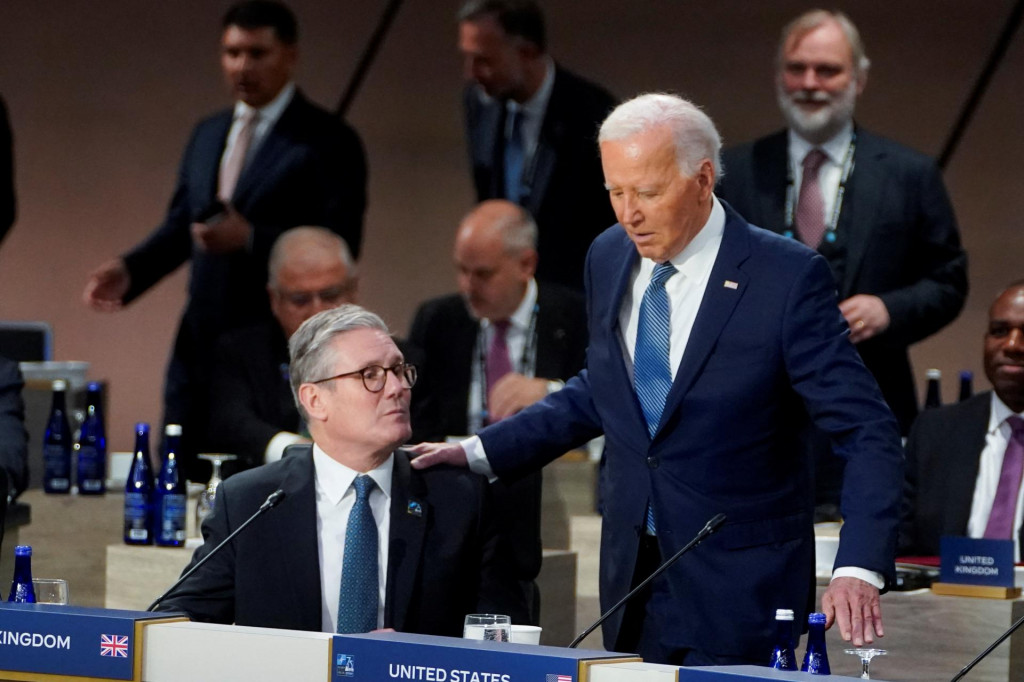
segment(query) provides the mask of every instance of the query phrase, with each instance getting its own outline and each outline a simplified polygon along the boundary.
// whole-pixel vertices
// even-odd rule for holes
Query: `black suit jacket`
[[[203,525],[205,544],[193,555],[194,564],[249,517],[275,489],[282,489],[287,495],[277,508],[264,515],[184,584],[180,592],[161,603],[161,611],[185,611],[193,620],[312,631],[321,630],[321,601],[314,469],[311,446],[293,446],[282,460],[232,476],[219,487],[214,512]],[[417,471],[410,467],[407,453],[396,451],[391,494],[389,549],[384,626],[407,632],[461,637],[464,615],[473,612],[510,614],[514,622],[522,622],[526,612],[507,574],[508,559],[495,531],[486,480],[467,471],[445,468]],[[410,502],[419,502],[420,514],[410,513]]]
[[[915,385],[907,351],[908,346],[937,332],[959,314],[967,293],[966,255],[962,249],[954,213],[939,171],[933,160],[904,146],[858,128],[854,168],[848,181],[833,248],[825,244],[820,250],[833,269],[840,301],[858,293],[880,296],[890,313],[891,325],[884,333],[857,346],[906,434],[917,412]],[[725,174],[717,192],[750,222],[780,234],[786,229],[784,222],[788,156],[787,132],[783,131],[724,152]]]
[[[0,497],[6,498],[10,488],[18,494],[25,489],[28,483],[27,434],[24,424],[25,411],[22,393],[24,382],[17,363],[9,359],[0,357],[0,470],[5,471],[8,485],[0,488]]]
[[[557,66],[554,82],[532,163],[523,172],[529,191],[519,202],[534,216],[539,228],[537,278],[583,291],[582,273],[587,250],[596,235],[616,221],[605,189],[597,142],[598,127],[618,102],[606,89]],[[504,113],[504,102],[485,97],[477,87],[470,85],[464,93],[467,138],[477,201],[504,197],[502,160]]]
[[[263,464],[267,443],[281,431],[299,433],[301,420],[290,389],[288,369],[289,358],[287,342],[278,322],[270,321],[224,334],[218,349],[211,384],[210,426],[206,440],[211,449],[238,455],[237,469],[246,469]]]
[[[416,314],[410,331],[409,344],[415,348],[420,358],[420,378],[413,390],[412,403],[413,442],[442,440],[448,435],[467,435],[469,389],[479,324],[470,314],[461,295],[447,295],[422,304]],[[568,288],[542,283],[538,287],[536,332],[537,336],[535,376],[550,379],[568,380],[584,367],[587,342],[586,317],[582,296]],[[500,525],[514,549],[517,578],[532,581],[540,571],[542,555],[540,524],[542,474],[538,470],[512,482],[498,481],[492,486]]]
[[[916,555],[939,555],[940,540],[943,535],[966,536],[973,500],[981,453],[985,445],[991,410],[991,390],[974,396],[967,401],[922,412],[916,420],[907,443],[906,482],[900,542],[901,553]]]
[[[193,132],[180,167],[177,185],[164,223],[123,258],[131,276],[131,287],[124,300],[127,304],[185,262],[191,260],[189,296],[174,345],[165,388],[165,421],[184,423],[183,458],[190,477],[207,474],[208,468],[197,473],[191,456],[195,450],[195,437],[206,429],[208,381],[217,341],[224,332],[272,319],[266,290],[268,257],[273,242],[284,230],[301,225],[321,225],[334,231],[346,240],[356,258],[359,253],[365,204],[366,166],[362,144],[353,129],[296,93],[273,128],[268,133],[240,177],[231,202],[254,227],[250,249],[228,254],[210,254],[194,247],[190,232],[191,223],[203,219],[216,200],[219,166],[232,118],[232,110],[225,110],[199,123]]]

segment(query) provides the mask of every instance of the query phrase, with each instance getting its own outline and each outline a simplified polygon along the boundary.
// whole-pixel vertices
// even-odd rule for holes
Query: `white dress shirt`
[[[1024,416],[1011,410],[993,391],[991,395],[990,416],[985,439],[985,445],[980,455],[979,466],[967,531],[968,536],[972,538],[983,538],[986,529],[998,487],[1004,457],[1012,430],[1006,419],[1013,415]],[[1024,484],[1018,492],[1015,514],[1013,537],[1016,561],[1021,559],[1019,537],[1024,514]]]
[[[555,73],[554,61],[549,57],[545,57],[546,65],[545,77],[537,91],[530,99],[522,103],[518,103],[511,99],[506,102],[506,121],[505,140],[509,140],[512,130],[513,113],[521,114],[520,132],[524,154],[523,173],[523,183],[524,187],[532,186],[532,162],[539,140],[541,129],[553,88]]]
[[[234,109],[232,122],[220,162],[221,169],[230,156],[243,125],[243,118],[246,114],[255,110],[259,117],[253,132],[242,169],[243,174],[245,169],[254,157],[267,134],[276,123],[293,98],[296,90],[294,83],[289,82],[272,101],[262,107],[255,108],[241,101],[236,102]]]
[[[827,157],[819,169],[819,185],[822,191],[824,221],[826,226],[830,225],[843,169],[843,164],[853,137],[853,125],[850,121],[832,138],[823,144],[815,145],[801,137],[790,128],[788,135],[789,163],[793,173],[794,184],[793,191],[794,212],[802,181],[803,160],[810,151],[815,148],[821,149]]]
[[[322,603],[322,631],[336,633],[345,540],[349,516],[356,499],[356,493],[352,483],[360,473],[342,464],[325,453],[317,444],[313,448],[317,524]],[[390,455],[383,464],[367,473],[377,483],[368,500],[378,529],[378,576],[379,588],[377,618],[377,628],[383,628],[389,539],[391,487],[394,455]]]

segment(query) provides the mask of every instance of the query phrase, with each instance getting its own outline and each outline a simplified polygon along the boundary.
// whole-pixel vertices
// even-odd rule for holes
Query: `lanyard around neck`
[[[472,433],[476,433],[486,422],[489,414],[488,409],[487,382],[486,376],[487,354],[487,338],[485,328],[481,325],[478,330],[476,346],[477,354],[477,375],[480,393],[480,411],[471,410],[470,429]],[[514,371],[530,378],[534,375],[536,362],[537,342],[536,326],[539,306],[535,304],[531,312],[524,340],[523,352]]]
[[[856,147],[856,132],[854,132],[844,155],[842,165],[842,172],[835,199],[829,220],[826,224],[823,241],[833,244],[836,240],[835,234],[845,194],[847,182],[854,166],[854,158]],[[782,235],[789,238],[795,238],[794,228],[794,217],[796,198],[794,163],[790,160],[787,164],[787,182],[785,212],[785,229]]]

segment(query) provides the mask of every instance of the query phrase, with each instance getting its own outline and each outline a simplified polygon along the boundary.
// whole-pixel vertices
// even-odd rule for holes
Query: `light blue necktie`
[[[523,113],[517,108],[513,108],[508,113],[508,133],[504,149],[504,167],[505,199],[517,204],[520,200],[524,159],[524,150],[522,136],[522,125]]]
[[[650,282],[641,301],[634,355],[634,387],[642,408],[649,435],[652,439],[657,431],[672,382],[672,377],[669,361],[670,337],[670,308],[665,282],[678,271],[669,261],[655,266]],[[649,535],[655,535],[655,523],[653,509],[649,503],[646,514],[646,530]]]
[[[376,485],[369,475],[358,475],[353,482],[357,497],[349,517],[346,533],[337,624],[338,634],[364,633],[376,629],[379,595],[378,560],[378,534],[368,497]]]

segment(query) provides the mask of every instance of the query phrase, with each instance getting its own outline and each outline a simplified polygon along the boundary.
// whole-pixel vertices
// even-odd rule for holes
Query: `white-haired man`
[[[808,465],[795,444],[806,415],[835,438],[838,452],[849,460],[847,483],[851,499],[833,580],[823,599],[823,610],[838,622],[843,636],[860,644],[882,634],[879,591],[892,576],[902,465],[898,426],[848,339],[825,260],[801,244],[755,228],[713,196],[720,143],[714,123],[693,104],[674,96],[649,94],[622,104],[603,122],[599,138],[606,185],[620,223],[594,240],[586,270],[589,335],[587,367],[560,391],[458,445],[424,445],[414,466],[471,461],[474,469],[510,477],[535,469],[602,432],[606,437],[601,567],[601,605],[607,609],[721,512],[728,517],[724,526],[695,551],[679,560],[639,598],[605,623],[604,642],[609,649],[638,651],[647,660],[687,665],[765,662],[770,655],[775,608],[792,608],[802,617],[812,601],[814,552]]]

